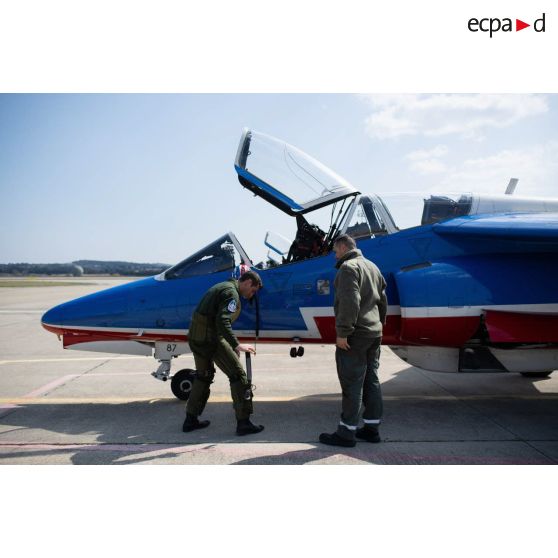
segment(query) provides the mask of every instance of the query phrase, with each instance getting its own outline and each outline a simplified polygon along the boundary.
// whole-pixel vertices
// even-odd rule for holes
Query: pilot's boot
[[[237,420],[237,426],[236,431],[237,435],[242,436],[250,434],[254,434],[263,431],[264,427],[263,425],[255,425],[251,422],[249,418],[244,419]]]
[[[320,434],[319,439],[320,442],[327,445],[346,447],[355,447],[357,441],[342,437],[336,432],[332,433],[333,434],[325,433]]]
[[[197,429],[201,429],[209,426],[210,422],[209,420],[200,421],[197,416],[194,415],[187,412],[185,420],[183,424],[183,432],[189,432]]]
[[[355,431],[346,427],[347,426],[343,424],[339,424],[336,432],[330,434],[328,433],[324,433],[320,434],[319,439],[320,442],[327,445],[346,447],[355,447],[356,443],[355,436]]]
[[[379,434],[379,430],[378,426],[364,425],[366,426],[356,429],[356,438],[369,442],[373,443],[377,443],[381,442],[381,438]]]

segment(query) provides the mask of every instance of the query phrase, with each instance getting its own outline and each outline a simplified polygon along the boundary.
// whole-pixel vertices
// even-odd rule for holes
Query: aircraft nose
[[[41,319],[42,325],[46,330],[50,326],[84,325],[81,323],[86,321],[88,316],[95,315],[95,309],[98,305],[94,300],[90,300],[90,297],[84,297],[64,302],[46,311]]]
[[[64,317],[64,313],[62,309],[62,305],[59,305],[50,309],[44,313],[41,319],[41,322],[44,328],[47,325],[62,325]]]

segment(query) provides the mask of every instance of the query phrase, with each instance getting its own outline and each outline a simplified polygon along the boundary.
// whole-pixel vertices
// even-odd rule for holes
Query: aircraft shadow
[[[382,384],[385,402],[382,444],[358,443],[356,448],[342,448],[326,446],[318,442],[319,433],[335,431],[340,411],[340,394],[313,394],[286,401],[254,401],[255,413],[252,420],[267,427],[261,434],[244,437],[235,436],[235,422],[231,402],[209,402],[203,417],[212,421],[209,428],[185,434],[181,430],[184,413],[184,403],[173,398],[115,404],[93,403],[48,404],[22,405],[0,419],[0,425],[13,427],[0,433],[0,448],[10,446],[10,451],[0,453],[0,461],[30,458],[31,463],[56,456],[76,464],[131,464],[158,461],[187,455],[187,463],[282,464],[300,464],[316,462],[328,458],[328,463],[335,463],[334,456],[366,463],[501,463],[530,463],[530,457],[521,451],[515,456],[508,446],[527,446],[527,442],[558,442],[558,409],[556,393],[544,394],[535,386],[547,380],[529,380],[520,377],[486,380],[480,375],[466,379],[463,374],[451,380],[447,374],[427,373],[409,366]],[[453,444],[464,444],[460,454],[449,448]],[[515,382],[516,386],[498,387],[498,382]],[[301,444],[300,448],[292,449],[291,444]],[[23,443],[20,430],[26,431]],[[489,384],[490,389],[478,385]]]

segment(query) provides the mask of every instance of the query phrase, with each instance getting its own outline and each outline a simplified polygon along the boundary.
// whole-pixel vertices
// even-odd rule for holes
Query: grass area
[[[44,280],[22,279],[15,279],[11,280],[0,280],[0,288],[10,288],[15,287],[19,288],[24,287],[48,287],[69,286],[73,286],[94,285],[97,283],[74,281],[52,281]]]

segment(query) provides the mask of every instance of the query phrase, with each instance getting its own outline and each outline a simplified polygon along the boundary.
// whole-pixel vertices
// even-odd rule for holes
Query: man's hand
[[[252,354],[256,354],[256,351],[254,347],[250,345],[246,345],[240,344],[236,347],[235,352],[239,355],[240,352],[247,352]]]
[[[344,350],[350,350],[350,347],[346,338],[337,337],[336,340],[336,346],[341,349]]]

